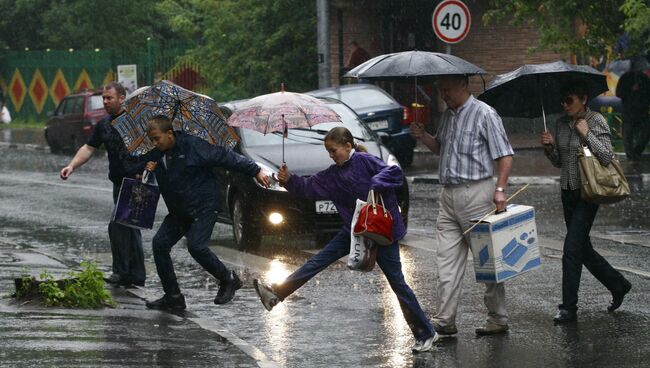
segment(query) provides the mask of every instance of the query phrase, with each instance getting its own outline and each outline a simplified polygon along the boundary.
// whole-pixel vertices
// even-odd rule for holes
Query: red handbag
[[[377,244],[386,246],[393,244],[392,228],[393,230],[393,219],[391,214],[386,208],[384,204],[383,198],[380,193],[378,197],[381,204],[377,203],[374,191],[370,190],[368,197],[368,203],[361,208],[358,219],[353,229],[354,235],[360,235],[373,240]]]

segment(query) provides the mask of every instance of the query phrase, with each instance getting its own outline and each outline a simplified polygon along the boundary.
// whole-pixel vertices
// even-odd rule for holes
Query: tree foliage
[[[114,0],[109,2],[98,0],[0,0],[0,46],[11,49],[69,49],[118,49],[129,53],[146,48],[146,39],[150,36],[165,38],[172,36],[168,29],[167,22],[157,9],[158,2],[154,0]]]
[[[624,30],[627,32],[632,43],[631,48],[633,50],[639,50],[648,52],[650,49],[650,2],[641,0],[626,0],[621,8],[626,17],[624,24]]]
[[[158,8],[169,17],[172,29],[197,40],[200,45],[189,52],[189,56],[202,64],[212,85],[219,86],[209,95],[220,100],[251,97],[260,94],[278,91],[283,81],[290,91],[303,91],[317,87],[316,20],[315,3],[298,0],[277,0],[269,1],[247,0],[164,0]]]
[[[207,79],[208,93],[221,100],[247,97],[279,90],[281,81],[286,84],[288,90],[303,91],[317,87],[316,16],[316,2],[300,0],[137,0],[115,0],[111,1],[89,0],[0,0],[0,48],[15,49],[110,49],[126,53],[145,52],[149,36],[162,45],[183,43],[190,48],[186,56],[202,66],[202,72]]]
[[[647,13],[647,5],[643,0],[603,0],[599,1],[587,0],[490,0],[490,9],[485,13],[484,22],[501,21],[506,20],[516,25],[528,25],[538,30],[540,34],[538,48],[550,49],[559,52],[570,52],[582,56],[594,56],[607,54],[618,44],[627,29],[631,42],[627,43],[628,48],[616,50],[625,54],[633,54],[641,51],[640,46],[644,41],[647,46],[648,16],[646,12],[645,24],[641,18],[644,6]],[[646,34],[645,39],[640,38],[644,26]]]

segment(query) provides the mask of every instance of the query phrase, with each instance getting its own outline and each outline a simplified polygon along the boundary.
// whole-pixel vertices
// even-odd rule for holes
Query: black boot
[[[577,311],[575,310],[559,309],[559,311],[557,315],[553,318],[554,322],[559,323],[566,323],[574,321],[577,319]]]
[[[168,294],[164,294],[162,298],[150,302],[146,302],[146,307],[150,309],[164,310],[177,311],[181,311],[186,309],[185,300],[183,294],[178,293],[175,297]]]
[[[632,285],[631,284],[628,280],[624,280],[623,286],[621,290],[617,292],[612,292],[612,300],[611,304],[607,308],[609,312],[612,312],[619,308],[622,303],[625,296],[630,290]]]
[[[221,281],[221,283],[217,295],[214,300],[214,303],[218,305],[221,304],[225,304],[232,300],[236,291],[242,287],[242,282],[234,271],[231,271],[231,279],[228,281]]]

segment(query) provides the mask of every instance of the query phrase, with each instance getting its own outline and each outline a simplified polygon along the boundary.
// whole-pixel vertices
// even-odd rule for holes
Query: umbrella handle
[[[544,128],[544,132],[546,132],[548,131],[547,128],[546,118],[544,106],[542,101],[541,103],[542,113]]]
[[[141,180],[145,185],[148,182],[149,176],[152,173],[147,170],[144,170],[142,176]]]
[[[282,140],[282,160],[283,164],[286,164],[285,157],[285,140],[288,134],[288,131],[285,119],[284,118],[284,114],[282,114],[283,129]],[[281,85],[284,86],[284,84]]]

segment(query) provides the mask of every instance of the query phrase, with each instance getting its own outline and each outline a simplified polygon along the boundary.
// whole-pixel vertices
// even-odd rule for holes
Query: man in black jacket
[[[214,304],[224,304],[230,301],[242,284],[236,273],[228,269],[208,247],[209,240],[220,209],[220,200],[217,185],[218,178],[215,174],[213,168],[220,167],[242,172],[256,178],[260,185],[269,186],[269,180],[256,163],[249,159],[232,151],[211,144],[197,137],[173,131],[171,122],[166,116],[157,116],[150,119],[146,133],[163,156],[156,162],[148,162],[146,169],[155,173],[160,190],[169,212],[153,239],[153,250],[156,267],[165,293],[161,299],[145,303],[149,309],[184,310],[186,306],[176,278],[170,253],[172,248],[182,237],[186,235],[189,253],[203,268],[220,281],[219,290],[214,300]]]
[[[130,156],[118,132],[112,127],[111,122],[124,113],[123,103],[125,99],[126,92],[123,86],[116,82],[111,82],[104,87],[102,95],[104,107],[108,115],[97,123],[88,142],[81,147],[67,166],[60,170],[60,178],[66,181],[76,169],[88,162],[97,149],[104,145],[107,153],[109,164],[108,178],[113,184],[113,199],[116,204],[123,178],[128,177],[134,177],[144,169],[144,162]],[[146,276],[142,243],[140,230],[112,222],[110,222],[108,228],[112,257],[112,274],[108,280],[111,284],[126,286],[135,285],[144,286]]]

